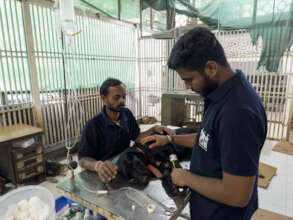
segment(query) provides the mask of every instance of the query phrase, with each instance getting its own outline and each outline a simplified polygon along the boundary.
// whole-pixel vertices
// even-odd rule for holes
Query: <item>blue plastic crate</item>
[[[71,204],[73,201],[63,196],[58,197],[55,201],[55,208],[57,214],[62,208],[68,204]]]
[[[64,207],[68,204],[71,204],[73,201],[63,196],[58,197],[55,201],[55,210],[57,214],[63,207]],[[100,220],[108,220],[105,217],[101,216],[97,219]],[[91,210],[90,209],[90,213],[93,214]]]

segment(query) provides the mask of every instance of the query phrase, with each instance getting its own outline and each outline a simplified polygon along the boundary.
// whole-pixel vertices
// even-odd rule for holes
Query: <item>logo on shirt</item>
[[[202,129],[201,130],[199,140],[199,146],[206,151],[207,151],[208,143],[210,135],[206,132],[204,128]]]

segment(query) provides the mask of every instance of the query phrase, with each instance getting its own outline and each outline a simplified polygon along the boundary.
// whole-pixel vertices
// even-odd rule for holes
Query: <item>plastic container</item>
[[[61,26],[64,33],[70,36],[76,32],[76,27],[74,19],[75,17],[74,4],[74,0],[61,0],[59,1],[60,5],[60,14]]]
[[[57,214],[65,205],[70,204],[73,202],[73,201],[63,196],[61,196],[57,198],[55,202],[55,210]]]
[[[26,199],[24,200],[28,200],[33,197],[36,196],[43,202],[47,205],[49,206],[49,216],[47,216],[47,220],[56,220],[55,204],[55,200],[53,194],[47,189],[41,186],[24,186],[11,191],[0,198],[0,220],[4,219],[5,216],[8,209],[8,207],[15,205],[20,201]]]

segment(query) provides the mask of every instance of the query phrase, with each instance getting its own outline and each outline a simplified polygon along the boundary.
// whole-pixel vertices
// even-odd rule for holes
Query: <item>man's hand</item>
[[[169,142],[168,138],[167,136],[157,135],[152,135],[154,136],[149,136],[142,139],[141,142],[143,144],[147,143],[151,141],[155,141],[156,142],[152,144],[148,147],[151,148],[167,145]]]
[[[114,164],[107,160],[108,161],[99,161],[97,162],[97,166],[95,166],[95,169],[98,174],[100,178],[103,182],[107,181],[111,181],[112,180],[116,177],[118,169],[118,167]]]
[[[165,132],[169,135],[174,135],[176,134],[174,130],[168,128],[163,126],[155,125],[157,126],[155,126],[152,128],[153,132],[160,134],[163,134]]]
[[[186,178],[186,177],[188,173],[187,173],[188,171],[184,169],[178,168],[174,168],[172,171],[171,176],[172,182],[176,185],[182,187],[187,185],[186,180],[185,182]]]

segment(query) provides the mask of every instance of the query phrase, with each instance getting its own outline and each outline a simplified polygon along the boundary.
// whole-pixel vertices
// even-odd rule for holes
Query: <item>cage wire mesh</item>
[[[34,45],[34,51],[40,96],[41,108],[45,134],[45,145],[50,146],[64,143],[65,137],[66,116],[68,111],[68,105],[72,107],[72,119],[69,123],[69,138],[79,137],[80,133],[76,128],[84,125],[87,120],[98,114],[103,104],[99,95],[99,87],[101,82],[110,76],[120,78],[127,86],[128,92],[126,104],[137,118],[145,116],[153,116],[160,120],[161,112],[162,92],[169,91],[184,90],[184,84],[176,72],[167,68],[166,63],[170,52],[177,39],[160,40],[147,38],[139,39],[136,27],[125,23],[113,23],[99,19],[92,13],[79,11],[76,17],[78,28],[82,30],[82,34],[76,36],[72,41],[76,46],[74,51],[63,51],[64,46],[55,25],[52,2],[29,1],[29,9],[32,31],[31,36],[25,36],[25,22],[21,19],[23,15],[23,3],[15,0],[0,1],[0,45],[1,59],[0,63],[1,77],[0,88],[1,92],[0,109],[0,122],[2,126],[20,122],[35,125],[35,116],[33,112],[34,105],[32,101],[31,84],[31,74],[28,67],[29,61],[26,38],[32,37]],[[248,79],[262,98],[268,117],[269,126],[268,138],[277,140],[288,139],[292,114],[292,91],[293,87],[292,72],[292,47],[283,54],[277,71],[269,72],[263,67],[258,68],[258,61],[261,56],[263,41],[262,37],[257,39],[257,44],[252,44],[251,35],[246,29],[224,30],[216,29],[214,32],[224,48],[227,58],[233,69],[242,69]],[[162,30],[166,23],[166,12],[147,8],[145,13],[154,18],[145,17],[144,23],[158,30]],[[186,120],[200,122],[204,104],[186,99]],[[177,15],[175,22],[177,27],[192,23],[201,23],[198,19]],[[131,15],[123,14],[128,6],[123,5],[122,16],[135,19],[139,17],[136,10]],[[79,99],[80,105],[71,105],[75,99]],[[71,74],[72,80],[68,80],[67,72]],[[278,10],[283,10],[283,6],[277,6]],[[85,112],[81,118],[81,107]],[[132,5],[138,3],[130,0]],[[69,94],[71,98],[67,99]]]

